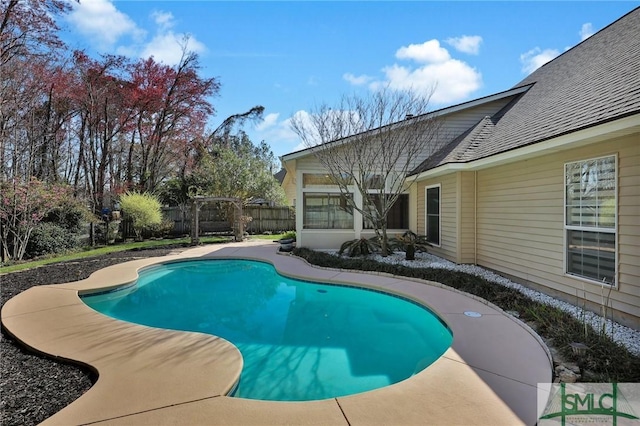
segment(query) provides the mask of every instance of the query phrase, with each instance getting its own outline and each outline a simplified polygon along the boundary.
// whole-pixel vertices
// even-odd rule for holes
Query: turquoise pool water
[[[245,260],[198,260],[166,264],[142,271],[136,284],[117,291],[82,297],[85,303],[103,314],[126,321],[161,328],[201,332],[223,337],[238,347],[244,359],[244,366],[235,396],[251,399],[293,401],[324,399],[367,391],[401,381],[424,369],[442,355],[452,343],[452,333],[431,311],[411,301],[379,292],[351,287],[300,281],[279,275],[271,264]]]

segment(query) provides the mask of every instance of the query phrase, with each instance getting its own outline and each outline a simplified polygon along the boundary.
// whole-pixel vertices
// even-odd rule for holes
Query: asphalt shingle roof
[[[443,149],[440,153],[428,160],[414,171],[419,172],[452,162],[467,162],[487,157],[627,116],[640,113],[640,8],[637,8],[581,43],[539,68],[513,88],[532,84],[531,88],[493,117],[486,117]]]

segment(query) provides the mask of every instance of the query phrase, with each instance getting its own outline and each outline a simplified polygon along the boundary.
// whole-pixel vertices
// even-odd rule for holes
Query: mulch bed
[[[4,426],[15,425],[36,425],[56,413],[79,397],[90,388],[96,379],[95,374],[86,368],[68,363],[64,363],[33,353],[15,340],[3,329],[0,338],[0,424]],[[165,246],[161,249],[135,250],[114,253],[107,255],[49,265],[33,269],[0,276],[0,306],[14,296],[33,286],[62,283],[84,279],[97,270],[119,263],[141,258],[162,256],[184,250],[184,246]]]

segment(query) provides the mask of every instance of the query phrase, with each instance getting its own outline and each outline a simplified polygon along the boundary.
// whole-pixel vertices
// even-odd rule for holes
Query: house
[[[287,205],[291,207],[295,207],[296,192],[296,188],[292,178],[291,174],[287,174],[287,169],[283,167],[280,171],[277,172],[274,176],[283,189],[287,200]]]
[[[640,329],[640,7],[610,25],[541,67],[509,90],[429,113],[440,118],[448,136],[445,146],[411,172],[405,200],[398,207],[399,223],[420,234],[426,234],[434,244],[433,253],[455,262],[475,264],[491,269],[518,282],[556,297],[600,311],[604,305],[616,321]],[[322,197],[324,207],[339,202],[337,191],[328,186],[305,184],[323,172],[314,159],[312,148],[283,156],[282,161],[296,188],[298,245],[317,249],[336,248],[345,240],[369,235],[357,213],[343,219],[341,229],[318,229],[305,223],[305,209]]]

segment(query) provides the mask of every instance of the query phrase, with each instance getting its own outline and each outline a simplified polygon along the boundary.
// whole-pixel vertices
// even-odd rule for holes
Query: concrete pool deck
[[[535,424],[537,420],[537,384],[552,381],[552,362],[548,351],[537,335],[519,321],[481,300],[437,284],[386,275],[349,272],[314,267],[295,257],[278,254],[278,244],[248,241],[217,246],[196,247],[176,255],[131,261],[97,271],[87,279],[71,283],[34,287],[16,296],[4,305],[1,316],[5,329],[30,348],[48,355],[84,364],[95,370],[100,377],[88,392],[43,423],[47,425],[96,424],[123,425],[156,425],[167,424],[202,425],[314,424],[325,425],[416,425],[420,424],[455,425],[496,425]],[[242,367],[242,357],[236,348],[225,340],[206,334],[157,329],[112,319],[94,311],[82,302],[79,295],[116,287],[135,281],[138,269],[158,263],[189,258],[241,258],[269,261],[284,275],[318,281],[351,284],[388,291],[421,301],[444,319],[453,332],[453,344],[440,359],[421,372],[400,383],[360,394],[309,402],[279,402],[250,400],[224,396],[234,387]],[[481,317],[466,316],[467,311],[479,312]]]

